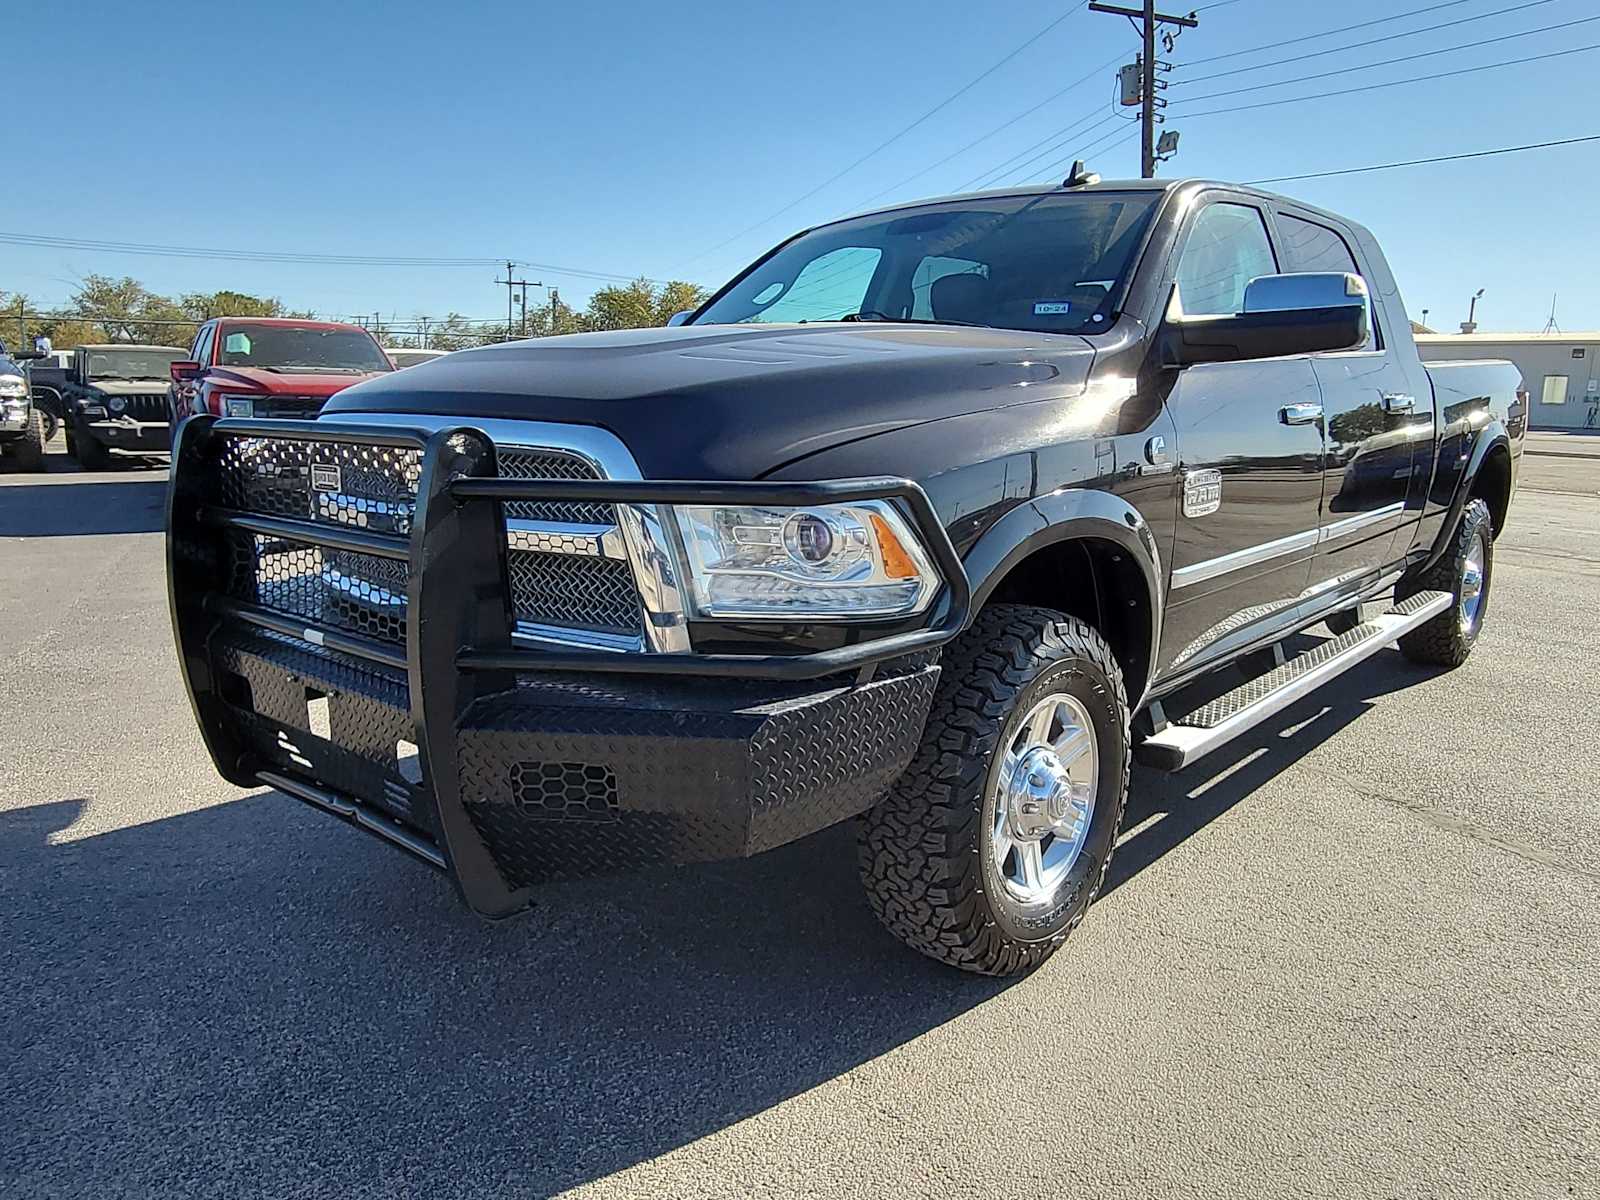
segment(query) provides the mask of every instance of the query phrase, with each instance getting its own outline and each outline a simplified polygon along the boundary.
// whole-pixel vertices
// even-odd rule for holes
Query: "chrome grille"
[[[589,633],[608,647],[642,646],[644,626],[640,601],[611,504],[517,501],[504,504],[508,530],[507,561],[513,616],[520,632],[539,638],[554,629],[562,640],[582,641]],[[411,533],[421,472],[421,452],[411,449],[266,437],[228,438],[218,464],[222,504],[244,512],[303,519],[404,536]],[[407,564],[362,554],[257,539],[236,543],[229,591],[291,614],[383,640],[404,641]],[[596,479],[602,476],[586,458],[556,450],[503,447],[497,450],[501,476],[525,479]]]
[[[628,563],[614,559],[534,552],[514,551],[509,554],[508,565],[515,610],[520,620],[568,627],[593,628],[612,633],[638,633],[641,628],[640,604]]]
[[[578,456],[545,450],[523,450],[516,447],[498,450],[498,469],[502,478],[592,480],[601,477],[591,464]],[[578,525],[614,525],[616,521],[613,507],[602,504],[575,502],[518,501],[505,504],[505,517]]]

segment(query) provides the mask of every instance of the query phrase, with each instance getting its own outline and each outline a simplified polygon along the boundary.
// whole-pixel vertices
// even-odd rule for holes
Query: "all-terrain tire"
[[[1467,504],[1452,535],[1448,548],[1430,568],[1413,578],[1401,582],[1396,599],[1404,599],[1421,591],[1446,591],[1455,599],[1451,607],[1399,639],[1399,649],[1412,662],[1449,667],[1458,666],[1466,660],[1478,638],[1488,607],[1492,577],[1494,534],[1491,512],[1483,499],[1473,499]],[[1469,621],[1464,613],[1463,590],[1468,587],[1469,565],[1476,555],[1480,576],[1478,602]]]
[[[909,768],[884,799],[860,818],[859,869],[872,908],[889,931],[912,948],[954,967],[990,975],[1013,975],[1034,969],[1054,952],[1078,923],[1102,887],[1126,801],[1131,751],[1128,705],[1121,671],[1105,640],[1088,624],[1052,609],[995,603],[981,611],[972,627],[945,649],[939,683],[923,738]],[[987,839],[993,822],[997,750],[1016,734],[1029,707],[1046,696],[1065,692],[1082,704],[1093,726],[1100,766],[1088,833],[1076,862],[1043,906],[1027,910],[1009,895],[996,873]]]
[[[106,469],[110,461],[110,453],[100,441],[91,435],[80,435],[75,440],[73,449],[75,457],[82,468],[87,471],[97,471]]]
[[[44,470],[44,457],[45,433],[43,415],[37,407],[31,409],[23,436],[14,446],[13,455],[18,469],[22,471],[35,472]]]

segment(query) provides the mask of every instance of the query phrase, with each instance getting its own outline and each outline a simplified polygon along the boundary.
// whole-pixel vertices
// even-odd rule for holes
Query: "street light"
[[[1469,315],[1467,321],[1462,323],[1461,330],[1462,334],[1470,334],[1476,331],[1475,313],[1476,301],[1484,294],[1485,288],[1480,288],[1469,300]]]

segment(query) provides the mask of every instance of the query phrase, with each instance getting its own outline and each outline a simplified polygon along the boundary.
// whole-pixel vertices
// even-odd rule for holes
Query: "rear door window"
[[[1364,277],[1349,246],[1335,229],[1280,211],[1277,215],[1281,247],[1287,270],[1291,272],[1344,272]],[[1366,349],[1378,350],[1376,314],[1372,310],[1369,301],[1369,334]]]

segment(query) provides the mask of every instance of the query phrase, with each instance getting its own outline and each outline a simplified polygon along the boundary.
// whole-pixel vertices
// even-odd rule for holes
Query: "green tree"
[[[675,312],[698,307],[707,294],[696,285],[682,281],[673,281],[657,286],[642,277],[627,284],[604,288],[594,293],[584,314],[584,323],[588,329],[600,330],[638,328],[664,325]]]
[[[262,317],[311,317],[312,313],[290,310],[277,297],[261,297],[226,289],[210,293],[192,293],[184,295],[179,303],[184,312],[198,322],[217,316]]]
[[[135,279],[126,276],[120,279],[93,274],[84,278],[69,303],[67,315],[87,323],[95,334],[90,340],[116,341],[188,346],[196,331],[196,323],[179,305],[170,299],[150,291]]]
[[[656,325],[665,325],[670,317],[678,312],[696,309],[709,298],[709,292],[699,285],[683,281],[670,281],[662,285],[656,304]]]

